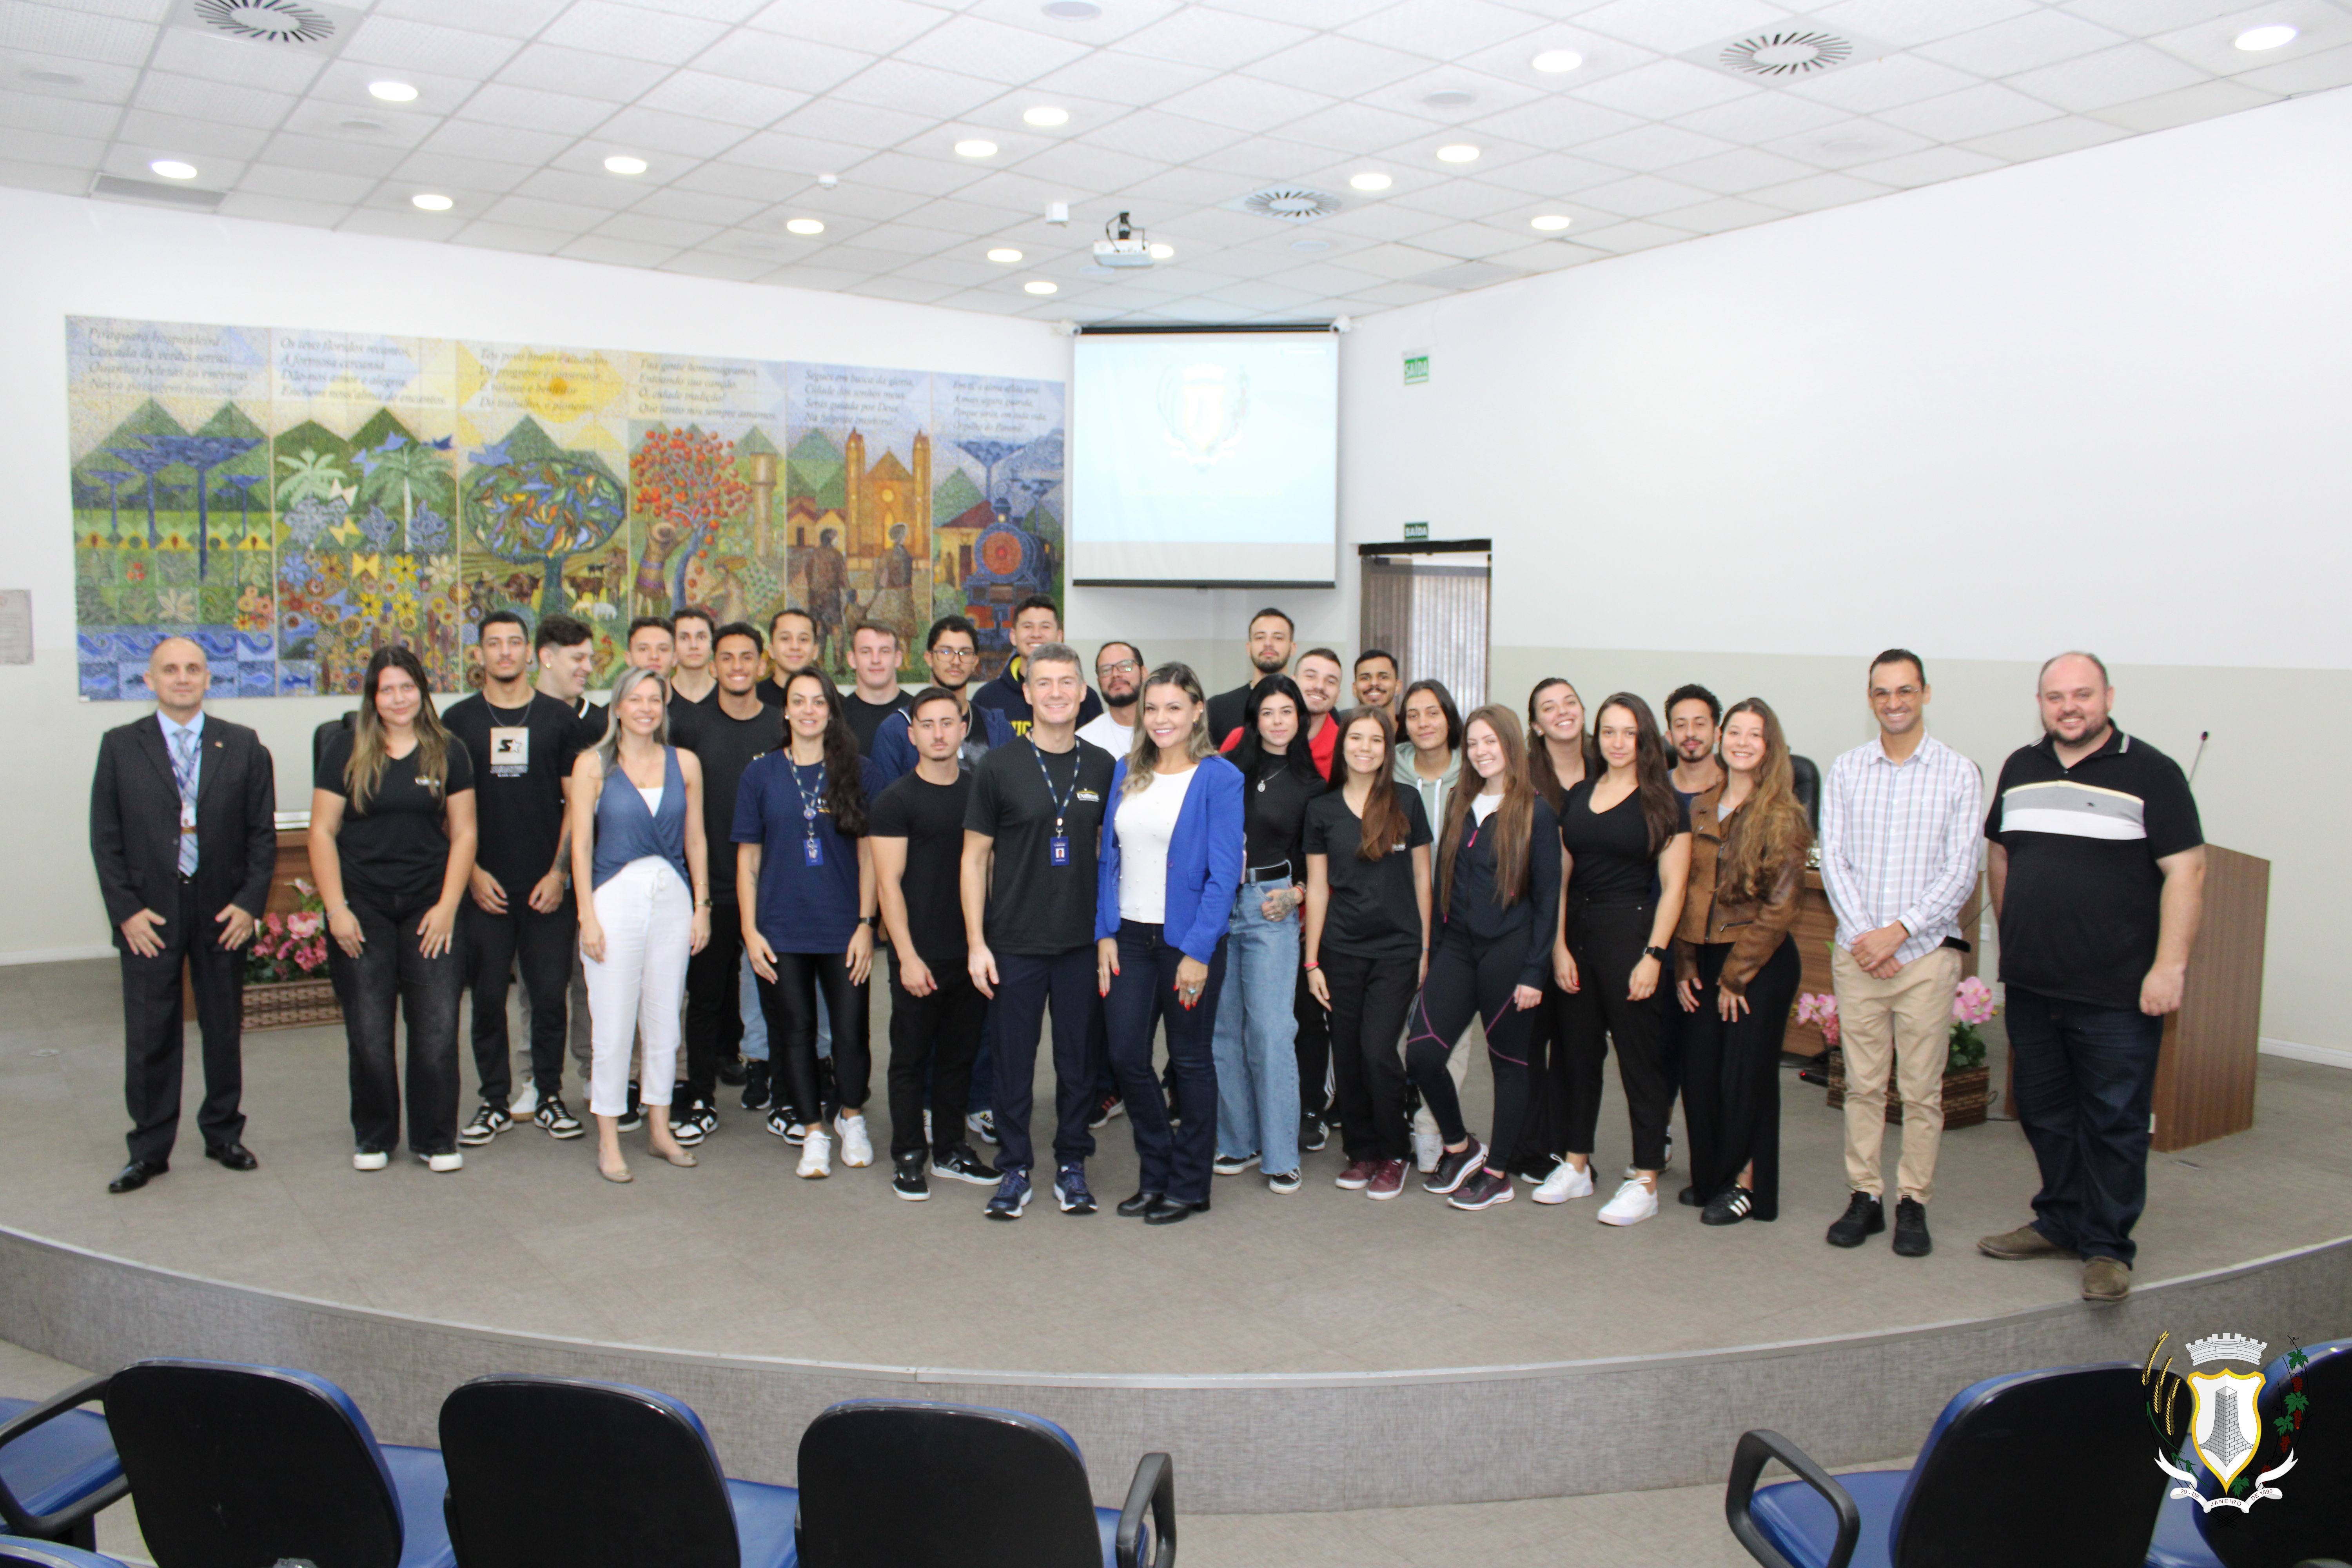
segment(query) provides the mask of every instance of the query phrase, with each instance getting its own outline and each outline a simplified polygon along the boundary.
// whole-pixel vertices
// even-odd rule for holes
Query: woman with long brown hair
[[[1438,1121],[1445,1147],[1424,1186],[1463,1209],[1482,1209],[1512,1198],[1509,1172],[1526,1110],[1528,1044],[1555,931],[1559,866],[1557,817],[1532,784],[1518,721],[1506,706],[1487,705],[1475,710],[1464,724],[1465,778],[1450,799],[1437,859],[1438,931],[1407,1035],[1406,1068]],[[1445,1058],[1475,1015],[1482,1020],[1495,1086],[1492,1143],[1484,1146],[1467,1131]]]
[[[1777,1218],[1780,1051],[1787,1017],[1801,976],[1799,954],[1790,935],[1811,835],[1806,813],[1794,795],[1792,769],[1781,727],[1769,704],[1751,697],[1727,710],[1719,742],[1727,777],[1690,803],[1693,855],[1689,887],[1675,942],[1678,999],[1685,1013],[1684,1095],[1693,1180],[1685,1201],[1703,1205],[1702,1223],[1717,1226]]]
[[[1563,1168],[1569,1142],[1571,1071],[1563,1047],[1565,998],[1548,963],[1530,1036],[1528,1067],[1528,1109],[1513,1172],[1523,1179],[1540,1184]],[[1536,789],[1557,814],[1563,808],[1567,790],[1600,771],[1598,753],[1577,688],[1557,675],[1539,679],[1530,690],[1527,707],[1530,776]],[[1601,1063],[1589,1063],[1591,1082],[1583,1089],[1597,1104]]]
[[[1403,1191],[1408,1152],[1404,1076],[1397,1046],[1415,991],[1427,973],[1431,926],[1431,831],[1417,792],[1401,788],[1394,776],[1394,730],[1385,710],[1358,706],[1337,720],[1339,786],[1309,802],[1304,832],[1307,885],[1303,965],[1308,994],[1329,1016],[1331,1070],[1346,1165],[1335,1184],[1384,1201]]]
[[[820,670],[808,667],[783,677],[784,744],[749,764],[739,784],[734,825],[739,914],[781,1082],[805,1132],[795,1173],[809,1180],[829,1176],[835,1132],[846,1167],[870,1166],[874,1151],[863,1111],[870,1090],[869,984],[879,898],[867,831],[867,805],[880,788],[879,773],[861,755],[834,685]],[[816,1031],[819,992],[831,1022],[838,1113],[831,1134],[818,1085]]]
[[[473,869],[477,831],[470,754],[438,721],[424,665],[409,648],[389,646],[376,650],[365,668],[361,704],[352,726],[329,739],[316,773],[309,841],[310,866],[327,911],[331,970],[348,1036],[355,1170],[383,1170],[400,1136],[402,1095],[394,1047],[396,1013],[406,1021],[408,1139],[411,1151],[436,1172],[454,1172],[464,1165],[457,1141],[459,1090],[457,1032],[464,969],[453,943],[453,928]]]
[[[1571,1091],[1567,1158],[1534,1194],[1539,1202],[1559,1203],[1593,1192],[1590,1163],[1597,1127],[1599,1066],[1608,1039],[1613,1039],[1632,1125],[1633,1171],[1597,1217],[1610,1225],[1634,1225],[1655,1215],[1657,1174],[1664,1166],[1673,1094],[1659,1047],[1656,993],[1683,903],[1690,846],[1688,811],[1671,786],[1663,741],[1652,709],[1635,694],[1619,692],[1596,710],[1595,735],[1603,770],[1568,790],[1559,823],[1565,873],[1553,964],[1565,1001],[1563,1024]]]

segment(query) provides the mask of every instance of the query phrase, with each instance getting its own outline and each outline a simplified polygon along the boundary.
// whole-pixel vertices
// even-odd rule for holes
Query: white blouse
[[[1115,820],[1120,851],[1119,913],[1122,920],[1159,925],[1165,921],[1167,863],[1172,836],[1192,781],[1198,770],[1198,764],[1180,774],[1154,773],[1147,788],[1118,800]]]

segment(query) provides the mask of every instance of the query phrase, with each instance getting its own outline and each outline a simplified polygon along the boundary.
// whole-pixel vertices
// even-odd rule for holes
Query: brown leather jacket
[[[1737,813],[1727,834],[1722,826],[1717,811],[1725,785],[1719,783],[1694,798],[1689,808],[1693,843],[1688,884],[1675,942],[1676,981],[1697,979],[1696,947],[1700,944],[1730,944],[1718,983],[1727,994],[1744,995],[1748,983],[1781,944],[1796,918],[1810,836],[1801,837],[1763,897],[1739,900],[1717,894],[1717,875],[1746,817]]]

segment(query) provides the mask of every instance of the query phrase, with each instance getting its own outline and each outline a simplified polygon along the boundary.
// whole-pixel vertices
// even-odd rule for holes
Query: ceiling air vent
[[[217,37],[278,47],[293,47],[311,52],[331,54],[339,50],[359,19],[359,13],[349,6],[320,0],[182,0],[173,19],[179,24]]]
[[[1810,79],[1860,63],[1874,60],[1887,52],[1886,47],[1860,38],[1846,30],[1794,19],[1767,29],[1750,32],[1685,53],[1680,58],[1744,79],[1781,82]]]
[[[205,211],[215,211],[224,200],[226,193],[171,184],[102,174],[94,179],[90,192],[93,196]]]
[[[1268,186],[1222,205],[1227,209],[1245,212],[1291,224],[1307,224],[1341,210],[1345,204],[1337,195],[1305,186]]]

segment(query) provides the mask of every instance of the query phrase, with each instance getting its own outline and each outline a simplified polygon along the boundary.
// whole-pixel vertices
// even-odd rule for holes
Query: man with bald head
[[[205,1155],[229,1171],[253,1171],[258,1161],[242,1143],[241,1035],[244,948],[267,906],[276,858],[273,761],[254,731],[204,713],[210,676],[205,652],[192,639],[171,636],[152,650],[146,682],[158,705],[154,713],[107,732],[101,742],[92,791],[90,833],[93,859],[121,965],[125,1022],[129,1161],[108,1186],[116,1194],[135,1191],[167,1171],[179,1121],[184,1045],[181,971],[190,973],[200,1026],[206,1093],[197,1117]]]

